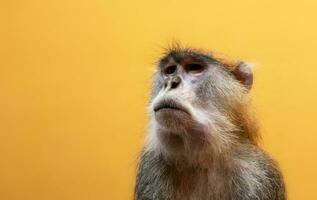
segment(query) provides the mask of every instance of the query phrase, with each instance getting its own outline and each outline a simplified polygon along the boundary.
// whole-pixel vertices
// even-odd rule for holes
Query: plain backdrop
[[[144,1],[136,0],[53,0],[14,0],[0,2],[0,200],[126,200],[132,198],[137,157],[146,135],[148,117],[146,107],[155,60],[160,56],[161,49],[175,39],[186,45],[223,52],[230,57],[242,59],[254,64],[255,83],[251,93],[261,122],[263,138],[261,145],[278,160],[284,173],[290,200],[317,200],[316,186],[317,172],[317,120],[317,60],[317,1],[311,0],[231,0],[198,0],[192,1],[176,0]]]

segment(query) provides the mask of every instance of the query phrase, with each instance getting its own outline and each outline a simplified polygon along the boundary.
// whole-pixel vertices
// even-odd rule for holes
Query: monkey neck
[[[173,199],[192,199],[183,197],[190,197],[193,193],[202,197],[197,199],[206,199],[205,196],[209,191],[214,191],[216,196],[228,194],[225,190],[220,190],[220,188],[227,189],[231,185],[230,181],[241,164],[239,160],[244,159],[243,153],[240,152],[247,152],[244,148],[258,148],[250,142],[246,142],[246,143],[233,146],[225,152],[219,153],[212,153],[212,151],[204,150],[209,153],[202,154],[194,159],[189,160],[188,157],[179,157],[167,156],[163,153],[152,148],[146,149],[143,155],[143,161],[148,165],[147,167],[161,176],[169,187],[171,193],[175,198]],[[211,187],[217,187],[213,190],[210,190]],[[223,199],[231,199],[229,198],[220,198]],[[204,187],[209,185],[210,187]]]
[[[246,126],[241,127],[237,132],[224,132],[216,134],[207,132],[211,130],[200,129],[186,130],[179,130],[178,133],[163,129],[156,129],[153,135],[159,137],[152,141],[161,141],[150,143],[149,148],[156,152],[167,164],[176,169],[180,170],[188,168],[205,169],[215,169],[220,168],[222,169],[230,165],[235,153],[243,144],[250,145],[248,144],[257,145],[247,136],[251,130],[247,129],[248,125],[247,123]],[[237,137],[231,137],[230,135],[239,136]]]
[[[212,183],[217,183],[217,185],[221,185],[226,184],[225,180],[230,180],[226,177],[231,175],[233,170],[231,162],[229,156],[219,157],[211,159],[209,158],[203,161],[190,162],[185,159],[177,159],[169,160],[173,157],[167,158],[163,155],[153,151],[149,163],[155,163],[155,166],[151,166],[156,169],[157,169],[162,176],[167,182],[170,187],[172,187],[171,191],[174,197],[182,197],[174,199],[186,199],[183,197],[189,197],[193,194],[198,193],[203,196],[208,193],[209,188],[203,186],[209,185]],[[227,189],[227,186],[222,187]]]
[[[211,170],[221,170],[233,167],[232,164],[236,158],[238,152],[240,152],[243,148],[251,146],[257,148],[257,145],[247,138],[241,137],[233,142],[226,144],[216,144],[216,141],[201,144],[201,148],[197,149],[193,148],[186,149],[182,149],[176,152],[169,152],[165,149],[160,148],[156,146],[156,148],[151,147],[147,150],[154,152],[155,157],[161,160],[166,165],[179,171],[191,169],[195,169],[204,170],[206,169]]]
[[[186,171],[193,169],[198,170],[210,170],[223,169],[230,165],[232,157],[233,150],[230,148],[223,149],[221,152],[215,152],[218,151],[210,147],[209,145],[198,151],[185,151],[182,153],[177,155],[160,151],[156,151],[156,156],[163,161],[161,162],[171,169],[173,169],[179,172]]]

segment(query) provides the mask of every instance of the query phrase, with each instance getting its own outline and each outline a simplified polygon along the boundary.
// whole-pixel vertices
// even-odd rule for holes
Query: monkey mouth
[[[167,111],[179,111],[189,114],[188,110],[183,106],[179,103],[174,100],[170,99],[167,99],[163,100],[158,103],[154,106],[154,110],[155,112],[164,111],[162,110]]]

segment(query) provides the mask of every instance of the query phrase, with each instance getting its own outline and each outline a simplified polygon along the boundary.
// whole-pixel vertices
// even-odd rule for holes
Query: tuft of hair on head
[[[231,71],[238,67],[241,62],[242,64],[241,60],[233,59],[226,55],[222,53],[214,51],[207,51],[204,49],[191,47],[183,45],[182,43],[176,40],[174,40],[168,44],[164,47],[162,48],[163,52],[161,57],[164,57],[174,53],[182,52],[191,53],[201,54],[214,60],[221,64],[226,68]]]
[[[191,47],[185,45],[178,41],[174,40],[168,44],[164,47],[162,48],[163,52],[161,57],[163,57],[167,56],[171,54],[182,52],[188,53],[192,53],[201,54],[207,57],[213,58],[211,57],[213,57],[211,52],[207,51],[203,49]]]

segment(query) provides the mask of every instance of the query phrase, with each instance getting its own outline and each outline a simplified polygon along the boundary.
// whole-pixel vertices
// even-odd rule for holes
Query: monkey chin
[[[168,108],[164,108],[155,112],[155,119],[162,129],[169,130],[173,132],[181,132],[191,127],[191,126],[194,122],[190,114],[184,111],[179,109]]]
[[[195,152],[200,151],[204,147],[206,140],[207,135],[205,129],[203,125],[198,123],[188,112],[177,109],[165,108],[159,110],[155,112],[155,121],[157,122],[158,126],[155,132],[156,132],[158,138],[161,145],[163,151],[167,155],[175,157],[185,157],[189,156]]]

